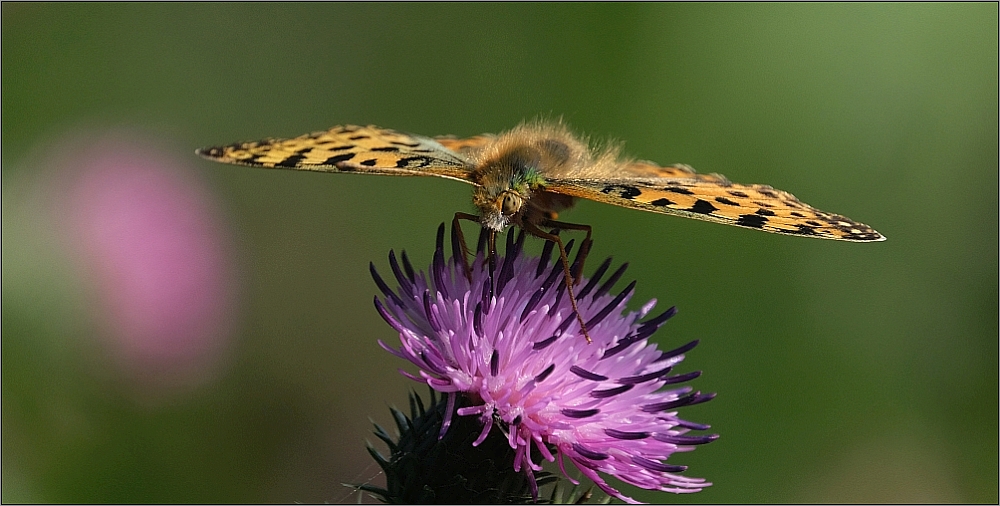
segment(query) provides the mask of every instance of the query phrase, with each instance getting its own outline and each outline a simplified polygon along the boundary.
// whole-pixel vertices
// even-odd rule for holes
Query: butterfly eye
[[[510,216],[516,213],[520,209],[521,205],[521,199],[514,195],[507,192],[503,199],[501,208],[504,215]]]

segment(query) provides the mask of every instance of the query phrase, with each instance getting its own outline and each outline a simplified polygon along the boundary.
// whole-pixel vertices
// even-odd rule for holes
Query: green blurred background
[[[2,4],[3,329],[2,350],[3,502],[352,502],[358,499],[340,483],[383,482],[363,446],[373,420],[390,425],[387,405],[404,406],[411,383],[395,371],[404,364],[378,348],[375,339],[396,340],[372,307],[368,261],[387,272],[387,250],[406,249],[418,267],[429,263],[436,224],[471,208],[469,186],[431,178],[347,177],[221,166],[195,158],[195,147],[275,136],[292,136],[345,123],[371,124],[428,135],[497,132],[538,115],[557,117],[593,137],[625,140],[628,154],[786,189],[811,204],[870,224],[889,238],[882,244],[853,244],[779,236],[585,202],[562,217],[595,227],[593,256],[631,262],[627,278],[640,280],[632,308],[651,298],[681,310],[655,337],[664,348],[702,339],[679,371],[704,370],[694,387],[719,393],[717,400],[681,411],[688,420],[712,424],[721,440],[671,459],[716,484],[697,495],[682,496],[623,489],[646,502],[998,502],[998,9],[996,4],[290,4]],[[76,153],[101,142],[157,158],[201,199],[221,282],[211,349],[150,365],[119,349],[130,335],[109,338],[109,294],[98,279],[117,265],[96,268],[74,245],[75,216],[59,196],[77,175]]]

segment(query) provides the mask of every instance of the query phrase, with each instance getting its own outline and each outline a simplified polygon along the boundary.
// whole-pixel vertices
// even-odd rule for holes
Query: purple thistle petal
[[[423,307],[427,321],[430,326],[436,333],[441,333],[442,327],[435,317],[432,308],[430,290],[424,292],[423,297]]]
[[[585,240],[581,241],[580,248],[577,253],[570,267],[570,273],[576,273],[580,267],[581,262],[583,262],[589,252],[590,248],[592,245],[592,240],[583,239]]]
[[[641,323],[639,331],[641,332],[650,327],[657,328],[671,318],[677,313],[677,309],[674,305],[659,315],[651,319]]]
[[[554,334],[557,337],[561,337],[565,333],[569,326],[577,321],[576,314],[575,310],[567,316],[556,330]],[[557,301],[559,296],[562,292],[561,290],[557,296]]]
[[[521,321],[523,323],[525,318],[529,315],[530,311],[534,308],[541,299],[550,292],[551,287],[560,276],[563,271],[554,268],[539,288],[533,294],[525,308],[522,312]]]
[[[624,299],[630,296],[637,282],[633,281],[596,315],[586,322],[586,327],[589,329],[595,327],[615,309],[621,304]]]
[[[476,248],[477,255],[485,252],[488,240],[487,233],[487,229],[484,227],[480,229],[480,233],[477,240],[477,250]]]
[[[582,378],[587,379],[593,381],[604,381],[608,379],[608,377],[591,372],[584,369],[575,365],[570,368],[570,372]]]
[[[433,276],[435,289],[442,294],[445,299],[449,298],[447,289],[447,285],[445,282],[445,269],[444,250],[440,248],[435,250],[433,257],[433,262],[431,271]]]
[[[707,430],[711,428],[711,425],[705,424],[700,424],[679,419],[677,419],[676,422],[679,426],[694,430]]]
[[[582,456],[592,460],[604,460],[610,457],[608,454],[591,450],[578,443],[573,443],[572,447],[576,452]]]
[[[610,428],[606,428],[605,433],[610,436],[617,439],[630,440],[636,440],[645,439],[651,435],[647,432],[634,432],[622,431]]]
[[[600,284],[612,261],[607,259],[591,279],[576,279],[583,287],[577,294],[578,309],[594,343],[585,342],[567,294],[562,263],[523,255],[523,235],[507,234],[504,258],[484,251],[488,236],[481,232],[476,257],[466,272],[452,232],[452,262],[444,260],[443,229],[439,229],[434,257],[426,274],[415,275],[404,251],[398,263],[391,252],[389,259],[401,296],[391,290],[371,267],[373,278],[385,298],[375,298],[376,311],[399,333],[400,347],[395,350],[381,343],[386,350],[417,365],[420,375],[403,374],[448,395],[449,415],[478,417],[483,429],[474,445],[484,441],[495,425],[504,431],[515,454],[514,466],[531,476],[541,468],[539,457],[564,465],[566,456],[605,493],[627,502],[635,502],[606,483],[604,474],[641,488],[682,493],[697,491],[711,485],[704,480],[674,475],[684,467],[665,463],[670,455],[715,440],[716,435],[683,435],[689,430],[706,430],[708,426],[680,420],[673,409],[710,400],[715,394],[703,394],[685,386],[661,391],[662,386],[693,380],[700,372],[667,376],[698,340],[664,353],[647,339],[677,311],[673,307],[645,321],[638,321],[653,309],[653,300],[637,312],[626,311],[625,305],[634,292],[635,282],[614,296],[607,294],[627,269],[625,263]],[[547,258],[552,256],[554,244],[546,241]],[[465,407],[455,410],[459,394]],[[581,259],[577,250],[574,265]]]
[[[535,376],[534,380],[537,384],[543,381],[553,372],[555,368],[555,364],[551,364],[542,372]]]
[[[496,290],[498,293],[503,292],[503,290],[509,280],[513,275],[513,264],[516,259],[511,256],[511,252],[515,250],[514,241],[514,230],[512,227],[507,233],[505,250],[507,254],[502,261],[500,269],[500,273],[497,282]],[[523,241],[523,234],[522,232],[521,240]]]
[[[601,390],[596,390],[592,391],[590,395],[595,398],[599,398],[600,399],[612,397],[628,391],[632,389],[635,386],[631,384],[628,384],[609,389]]]
[[[442,439],[450,426],[452,418],[452,413],[454,412],[454,408],[457,397],[457,394],[453,394],[449,395],[446,394],[448,398],[447,405],[446,404],[445,414],[439,434],[439,439]]]
[[[623,263],[595,293],[593,298],[596,299],[607,293],[623,274],[628,267],[628,263]]]
[[[672,384],[684,382],[697,378],[701,375],[701,371],[694,371],[689,373],[669,377],[664,379],[664,384]]]
[[[400,286],[401,293],[404,293],[412,298],[414,294],[413,289],[413,284],[403,273],[396,258],[393,250],[390,250],[389,255],[389,263],[395,277]]]
[[[533,344],[533,349],[537,351],[542,350],[552,344],[557,340],[559,336],[554,335],[546,339]]]
[[[699,340],[694,340],[682,346],[670,351],[663,352],[658,360],[663,360],[674,357],[680,355],[689,351],[698,345]]]
[[[461,266],[463,273],[468,266],[466,257],[463,253],[463,249],[461,244],[459,228],[453,226],[451,229],[451,234],[450,238],[452,247],[452,259],[456,264]]]
[[[436,250],[443,250],[444,246],[444,231],[445,227],[444,223],[440,223],[438,228],[436,232],[436,239],[435,244]]]
[[[588,409],[580,410],[569,408],[563,408],[560,412],[564,415],[571,418],[585,418],[593,416],[599,413],[601,411],[598,409]]]
[[[652,471],[668,473],[673,473],[685,471],[688,466],[669,465],[653,460],[638,456],[633,456],[632,461],[640,466]]]
[[[658,434],[653,435],[654,439],[663,442],[679,445],[697,445],[709,443],[719,438],[717,434],[702,436],[673,435],[667,434]]]
[[[675,400],[660,403],[656,403],[643,406],[641,409],[648,413],[653,413],[671,410],[683,406],[692,405],[708,401],[714,398],[715,394],[703,394],[700,392],[691,392]]]
[[[587,284],[582,288],[577,296],[580,299],[584,299],[597,284],[600,279],[606,272],[612,262],[612,258],[608,256],[597,268]]]
[[[492,304],[493,295],[492,278],[492,273],[490,273],[488,281],[482,284],[481,299],[481,308],[484,315],[488,315]]]
[[[631,376],[618,379],[617,382],[623,384],[638,384],[657,379],[665,375],[671,371],[672,366],[668,366],[665,368],[654,372],[636,376]]]
[[[406,327],[393,317],[392,314],[387,311],[376,295],[374,298],[374,304],[379,315],[394,329],[398,332],[403,333],[406,329]]]
[[[478,446],[485,440],[489,433],[492,428],[493,422],[493,417],[486,415],[479,418],[484,422],[483,428],[480,434],[477,438],[472,444],[474,446]]]
[[[605,351],[601,358],[604,359],[609,358],[623,351],[630,346],[641,339],[638,335],[630,335],[632,336],[627,336],[619,341],[615,346]]]
[[[415,277],[414,270],[404,249],[401,253],[401,258],[405,272],[407,276],[411,283],[415,283]]]
[[[405,307],[405,305],[401,299],[387,286],[380,276],[375,268],[374,264],[370,262],[370,272],[378,288],[387,298],[391,299],[397,305],[401,307]]]
[[[478,302],[476,306],[474,311],[473,322],[473,329],[478,336],[483,336],[483,327],[482,323],[483,315],[482,303]]]
[[[561,452],[557,454],[557,460],[559,467],[561,471],[568,481],[574,485],[580,485],[579,481],[575,479],[566,471],[564,463],[563,453]]]
[[[539,277],[544,272],[547,267],[550,260],[551,256],[555,243],[550,241],[546,241],[543,247],[542,252],[537,264],[535,277]]]

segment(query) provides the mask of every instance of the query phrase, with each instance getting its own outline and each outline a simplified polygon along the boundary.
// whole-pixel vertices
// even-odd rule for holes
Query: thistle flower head
[[[602,473],[641,488],[679,493],[696,492],[711,484],[702,479],[680,475],[687,467],[664,463],[673,453],[693,450],[694,446],[715,440],[718,435],[688,435],[689,430],[708,430],[709,426],[679,419],[676,408],[708,401],[715,396],[677,385],[700,376],[700,371],[672,375],[672,370],[698,342],[694,341],[670,351],[660,351],[647,339],[677,311],[673,307],[641,322],[653,310],[655,299],[636,312],[624,312],[636,282],[615,295],[609,292],[626,268],[624,264],[601,283],[612,262],[608,258],[590,279],[582,278],[577,285],[577,305],[593,343],[587,344],[567,295],[561,263],[550,262],[554,244],[547,241],[539,258],[522,255],[524,235],[508,234],[505,257],[496,259],[496,271],[490,274],[482,240],[468,278],[456,231],[452,229],[452,256],[445,258],[442,224],[438,231],[437,246],[429,272],[415,273],[404,252],[401,266],[392,251],[388,261],[400,288],[392,291],[372,267],[372,274],[385,299],[375,298],[375,306],[383,318],[399,333],[400,346],[397,350],[379,341],[385,350],[418,366],[419,375],[403,374],[449,396],[440,434],[447,432],[452,416],[477,417],[482,427],[476,446],[494,430],[502,431],[515,453],[513,468],[527,474],[537,497],[532,476],[542,470],[539,460],[557,461],[565,474],[567,460],[609,495],[627,502],[635,502],[605,482]],[[459,395],[463,401],[454,409]]]

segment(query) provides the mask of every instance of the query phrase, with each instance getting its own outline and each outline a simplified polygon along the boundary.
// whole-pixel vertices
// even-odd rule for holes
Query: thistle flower
[[[635,281],[615,296],[608,293],[628,265],[623,265],[600,284],[612,261],[607,258],[591,278],[578,281],[577,304],[593,342],[589,345],[581,332],[563,283],[563,269],[558,261],[550,263],[554,243],[546,242],[540,259],[522,255],[524,235],[508,234],[505,257],[496,260],[496,272],[490,273],[481,236],[470,279],[454,228],[452,232],[452,257],[445,260],[443,223],[438,231],[436,251],[428,273],[415,273],[404,252],[401,265],[390,250],[389,263],[400,289],[392,291],[371,265],[371,272],[385,299],[374,298],[377,311],[399,334],[401,346],[398,350],[378,341],[385,350],[418,366],[419,374],[401,373],[448,396],[438,437],[444,437],[454,415],[477,418],[482,429],[471,445],[479,445],[494,431],[502,432],[513,452],[513,470],[526,474],[533,498],[538,496],[534,473],[542,471],[540,460],[556,461],[565,475],[567,459],[607,494],[630,503],[636,503],[604,481],[601,472],[641,488],[679,493],[696,492],[711,484],[702,479],[680,476],[687,466],[663,463],[673,453],[694,450],[694,446],[716,440],[718,435],[688,435],[689,430],[707,430],[709,426],[678,419],[677,408],[711,400],[715,394],[702,394],[689,386],[662,388],[695,379],[701,371],[671,376],[672,369],[698,341],[662,353],[647,339],[677,311],[673,307],[642,322],[656,304],[653,299],[637,312],[622,313],[632,294]]]

